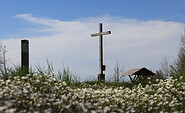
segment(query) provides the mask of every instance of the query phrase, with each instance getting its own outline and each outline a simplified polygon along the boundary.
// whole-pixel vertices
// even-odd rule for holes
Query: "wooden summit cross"
[[[94,37],[99,36],[99,61],[100,73],[98,75],[98,81],[104,81],[105,79],[105,74],[103,74],[103,71],[105,71],[105,65],[103,65],[103,35],[106,35],[111,34],[111,31],[101,32],[103,31],[102,28],[102,23],[99,23],[99,33],[91,34],[91,37]]]

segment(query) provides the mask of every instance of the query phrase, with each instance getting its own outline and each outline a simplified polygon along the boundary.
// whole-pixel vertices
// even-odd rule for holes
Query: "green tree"
[[[6,46],[3,46],[1,43],[0,46],[0,73],[2,77],[3,75],[4,80],[6,80],[8,75],[7,74],[7,66],[6,63],[7,65],[6,55],[7,49],[6,51]]]
[[[123,76],[122,76],[124,69],[124,67],[120,67],[119,63],[117,62],[119,61],[117,61],[114,68],[114,72],[115,73],[111,74],[109,79],[111,79],[109,81],[116,83],[123,81]]]
[[[185,72],[185,29],[184,28],[184,33],[182,36],[181,34],[180,43],[180,47],[177,60],[176,60],[175,64],[175,68],[179,71]]]

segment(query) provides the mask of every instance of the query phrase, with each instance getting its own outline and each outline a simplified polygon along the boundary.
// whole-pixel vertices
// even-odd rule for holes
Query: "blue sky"
[[[39,63],[44,64],[46,56],[58,70],[64,65],[70,65],[73,71],[77,71],[81,75],[94,75],[95,77],[98,72],[97,64],[98,66],[98,40],[90,38],[90,34],[98,31],[98,23],[103,22],[104,30],[111,30],[112,34],[105,39],[105,62],[108,66],[106,74],[113,74],[113,65],[118,61],[127,70],[131,68],[135,68],[144,66],[154,70],[160,68],[160,63],[165,56],[169,57],[170,61],[176,59],[179,45],[179,38],[183,31],[185,24],[185,0],[28,0],[0,0],[0,41],[7,46],[8,51],[8,57],[15,63],[19,63],[20,56],[16,53],[20,53],[20,40],[26,38],[30,40],[32,45],[31,53],[31,64],[34,65],[39,62]],[[61,50],[61,54],[57,53]],[[89,68],[86,68],[88,64]],[[83,55],[88,54],[90,55]]]
[[[107,0],[52,0],[28,0],[30,1],[24,0],[1,0],[0,3],[0,19],[1,17],[0,26],[1,24],[0,29],[1,39],[4,38],[10,38],[9,34],[12,34],[20,31],[20,29],[28,27],[31,27],[31,25],[26,24],[20,20],[18,19],[13,18],[14,16],[18,14],[29,13],[35,15],[39,17],[44,17],[62,20],[67,21],[81,18],[94,17],[105,15],[117,16],[119,17],[143,20],[161,20],[168,21],[185,22],[185,18],[184,14],[185,8],[185,1],[183,0]]]
[[[7,0],[1,0],[0,8],[1,10],[1,17],[4,21],[5,20],[9,19],[13,15],[25,13],[29,13],[40,16],[43,16],[65,20],[70,20],[78,18],[82,18],[98,16],[109,14],[113,16],[119,16],[127,18],[135,18],[143,20],[159,19],[171,21],[178,21],[183,22],[184,20],[183,11],[184,13],[184,5],[185,1],[183,0],[149,0],[151,1],[145,0],[107,0],[73,0],[32,0],[28,1],[22,0],[13,0],[15,1]]]

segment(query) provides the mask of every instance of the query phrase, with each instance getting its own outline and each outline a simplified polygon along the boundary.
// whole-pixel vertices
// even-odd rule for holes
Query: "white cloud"
[[[103,21],[103,27],[104,31],[111,30],[112,34],[104,37],[104,62],[107,66],[106,74],[110,74],[113,73],[113,68],[117,60],[119,61],[120,65],[124,66],[126,70],[131,68],[135,68],[145,66],[149,68],[154,70],[159,68],[161,60],[165,55],[172,59],[176,57],[178,50],[179,35],[183,32],[184,23],[172,22],[168,22],[157,20],[146,21],[142,21],[135,19],[127,19],[115,17],[107,16],[97,17],[93,18],[93,17],[88,18],[69,21],[53,20],[53,19],[33,17],[33,15],[29,14],[21,14],[14,17],[21,18],[29,22],[30,22],[46,26],[36,29],[40,32],[46,32],[53,33],[53,35],[34,37],[27,37],[30,41],[30,61],[33,66],[38,63],[44,64],[46,56],[53,64],[57,69],[61,68],[65,65],[69,65],[71,69],[81,75],[92,76],[97,77],[98,69],[98,38],[91,38],[90,35],[92,33],[98,32],[98,23]],[[7,45],[8,49],[8,55],[12,60],[14,62],[19,62],[20,43],[20,39],[7,39],[2,42]],[[30,32],[33,33],[36,31]]]

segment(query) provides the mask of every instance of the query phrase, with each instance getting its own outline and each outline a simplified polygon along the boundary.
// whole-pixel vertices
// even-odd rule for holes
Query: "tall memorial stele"
[[[21,40],[21,68],[24,69],[29,70],[29,41],[25,39],[23,40]]]

